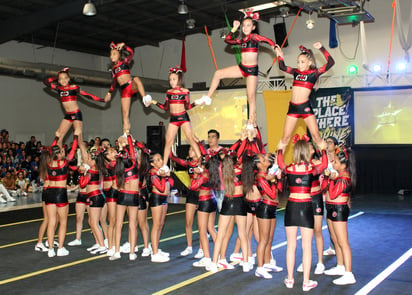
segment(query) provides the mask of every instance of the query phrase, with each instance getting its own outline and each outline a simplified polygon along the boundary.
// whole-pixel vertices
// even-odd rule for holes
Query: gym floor
[[[235,266],[235,270],[224,270],[214,274],[191,266],[195,260],[192,256],[182,257],[178,254],[186,247],[185,230],[184,198],[174,198],[169,206],[160,245],[163,250],[170,252],[171,258],[170,262],[158,264],[150,262],[150,257],[141,258],[142,241],[139,233],[138,242],[139,249],[137,261],[130,262],[126,253],[118,261],[109,261],[106,255],[91,256],[85,249],[94,244],[93,237],[86,221],[82,237],[83,245],[74,247],[65,247],[70,250],[70,256],[48,258],[47,253],[35,252],[34,248],[42,215],[39,195],[35,194],[27,197],[19,197],[16,203],[9,203],[0,207],[0,253],[1,257],[0,280],[0,294],[123,294],[226,294],[230,293],[243,294],[267,294],[272,291],[278,294],[302,294],[302,274],[295,272],[295,287],[287,290],[282,281],[286,276],[286,240],[283,220],[286,197],[282,196],[278,211],[277,225],[272,250],[278,265],[284,268],[282,272],[274,274],[270,280],[255,277],[254,271],[243,273],[241,267]],[[394,195],[355,195],[352,199],[351,218],[348,222],[349,237],[353,256],[353,272],[357,280],[357,284],[346,286],[336,286],[332,283],[333,277],[311,273],[311,280],[318,280],[318,287],[310,291],[311,294],[412,294],[412,284],[412,217],[412,195]],[[71,196],[68,230],[65,244],[74,239],[75,221],[74,204],[75,196]],[[328,269],[337,263],[334,256],[324,256],[324,263]],[[196,252],[199,244],[196,226],[194,224],[194,252]],[[235,233],[229,245],[227,259],[232,251],[236,235]],[[296,264],[301,262],[301,248],[298,242]],[[324,226],[325,249],[329,244],[329,234]],[[123,226],[122,242],[127,239],[127,226]],[[313,257],[313,269],[316,264],[317,256],[314,250]],[[149,226],[151,226],[151,219],[149,214]]]

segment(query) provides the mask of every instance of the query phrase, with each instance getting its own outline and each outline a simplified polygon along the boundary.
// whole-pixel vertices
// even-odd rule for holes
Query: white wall
[[[42,82],[28,79],[0,76],[0,85],[2,89],[0,115],[0,128],[7,128],[12,135],[43,134],[48,142],[53,138],[54,132],[63,116],[58,100],[45,92]],[[360,74],[366,73],[361,67],[362,58],[360,48],[355,55],[359,26],[352,27],[351,25],[339,26],[340,48],[329,49],[329,19],[313,17],[316,23],[314,30],[307,30],[305,25],[308,15],[304,13],[298,19],[289,38],[289,46],[284,49],[285,60],[288,65],[294,66],[300,44],[310,48],[315,41],[321,41],[334,58],[337,63],[326,75],[346,75],[349,64],[358,63]],[[0,46],[0,56],[23,61],[52,63],[96,70],[106,70],[109,58],[45,47],[12,41]],[[392,16],[391,1],[366,1],[365,9],[375,17],[375,22],[365,24],[369,64],[380,62],[384,67],[385,73],[388,59]],[[160,43],[159,47],[145,46],[135,49],[134,65],[132,69],[132,74],[150,78],[167,79],[168,66],[180,64],[181,40],[169,40]],[[98,135],[115,139],[121,132],[120,95],[117,90],[113,100],[106,109],[93,107],[94,102],[86,104],[80,101],[80,107],[84,115],[84,127],[85,139]],[[197,34],[186,37],[186,56],[188,70],[185,77],[186,87],[192,87],[193,82],[206,82],[208,86],[215,70],[205,34]],[[154,108],[145,110],[139,99],[132,104],[131,117],[133,135],[140,140],[146,140],[146,125],[157,125],[159,121],[168,121],[168,117]],[[214,30],[210,35],[218,67],[221,68],[235,64],[235,58],[232,51],[219,36],[220,30]],[[264,72],[268,69],[274,56],[269,47],[263,45],[259,57],[259,69]],[[395,30],[391,60],[393,72],[396,63],[405,58]],[[257,95],[258,124],[266,127],[265,109],[262,95]],[[273,25],[276,19],[272,19],[269,24],[260,20],[259,27],[260,34],[274,39]],[[404,22],[408,23],[411,0],[400,0]],[[100,88],[83,87],[87,91],[102,96],[107,92],[107,88]],[[162,101],[165,93],[149,93],[156,99]],[[283,75],[275,65],[271,72],[271,76]],[[294,16],[286,18],[286,27],[289,31]],[[324,63],[323,55],[316,53],[318,65]],[[355,56],[354,60],[346,60],[341,50],[348,56]],[[263,137],[266,142],[266,132],[263,127]],[[198,135],[203,138],[207,135]]]

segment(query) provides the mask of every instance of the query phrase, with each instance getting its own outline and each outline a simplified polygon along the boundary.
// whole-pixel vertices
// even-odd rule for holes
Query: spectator
[[[15,196],[17,195],[15,181],[16,181],[16,177],[13,174],[11,170],[10,170],[6,172],[6,175],[7,176],[3,177],[2,182],[7,191],[13,196]]]
[[[32,155],[33,158],[37,153],[36,140],[35,136],[31,136],[31,140],[26,143],[25,150],[27,155]]]
[[[27,177],[26,178],[23,170],[22,170],[18,172],[17,177],[15,184],[16,184],[17,194],[20,195],[27,196],[30,183],[29,179]]]
[[[98,150],[99,150],[100,146],[101,139],[100,137],[96,137],[94,140],[94,144],[93,145],[90,149],[90,152],[94,152]]]

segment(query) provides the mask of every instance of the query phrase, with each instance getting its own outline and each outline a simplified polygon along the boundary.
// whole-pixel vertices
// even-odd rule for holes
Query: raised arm
[[[74,135],[74,138],[72,143],[72,147],[66,159],[67,159],[68,163],[72,161],[74,158],[78,143],[78,135]]]
[[[81,90],[79,92],[82,96],[87,98],[90,99],[95,100],[93,101],[105,102],[105,99],[91,94],[85,91]]]
[[[127,136],[127,137],[129,149],[129,154],[131,158],[132,159],[134,160],[136,158],[135,153],[135,151],[132,137],[129,133]]]
[[[187,167],[188,165],[187,161],[179,158],[173,155],[173,154],[171,151],[169,158],[177,164],[183,167]]]
[[[124,60],[124,62],[129,63],[131,62],[134,56],[134,52],[131,48],[126,45],[123,46],[123,47],[126,51],[128,54]]]
[[[274,42],[270,39],[268,38],[257,34],[253,34],[252,38],[256,41],[260,42],[264,42],[268,43],[273,49],[276,45],[275,42]]]
[[[315,171],[314,170],[314,175],[316,175],[322,173],[324,169],[326,169],[328,165],[328,160],[326,152],[326,150],[322,150],[322,154],[321,163],[314,165]]]
[[[269,185],[268,181],[262,176],[258,176],[257,179],[257,185],[261,187],[264,193],[270,197],[272,199],[276,199],[277,193],[276,195],[276,191],[277,189],[275,184],[273,184]]]
[[[316,42],[314,45],[314,47],[320,50],[324,56],[326,60],[326,64],[325,64],[321,67],[318,69],[318,73],[321,74],[325,73],[328,70],[335,64],[334,60],[327,50],[324,48],[320,42]]]
[[[58,78],[56,77],[50,77],[44,80],[43,81],[43,82],[45,85],[53,90],[56,90],[57,88],[57,82]]]
[[[154,104],[160,108],[161,109],[167,111],[169,110],[169,106],[170,106],[168,97],[166,95],[165,102],[162,104],[155,100],[152,100],[152,104]]]
[[[278,150],[278,155],[277,157],[278,165],[281,170],[285,170],[286,168],[286,164],[284,163],[283,154],[282,150],[280,150],[282,149]]]

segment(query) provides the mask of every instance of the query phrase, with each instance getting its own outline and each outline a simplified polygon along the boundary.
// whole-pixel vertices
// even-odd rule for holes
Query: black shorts
[[[243,77],[247,77],[252,75],[253,76],[258,76],[259,71],[258,69],[258,65],[252,66],[247,66],[241,63],[240,62],[239,67],[242,73]]]
[[[217,208],[217,203],[216,198],[212,198],[212,199],[201,201],[198,202],[198,211],[203,212],[212,213],[210,212],[215,212]]]
[[[256,217],[262,219],[276,219],[276,214],[277,206],[273,205],[267,204],[261,201],[262,202],[259,202],[257,207],[256,208]]]
[[[64,204],[68,204],[67,189],[65,188],[49,188],[48,187],[45,201],[46,205],[49,204],[60,204],[62,207]]]
[[[104,192],[106,200],[106,203],[110,203],[112,202],[117,203],[117,200],[119,192],[118,190],[114,189],[112,187],[108,190],[105,190]]]
[[[150,207],[155,207],[163,205],[167,205],[168,204],[167,195],[165,196],[154,193],[153,193],[150,195],[149,202]]]
[[[182,113],[184,114],[178,115],[171,115],[170,118],[170,123],[179,127],[186,122],[190,122],[190,118],[187,112]]]
[[[314,229],[314,222],[313,207],[312,202],[294,202],[288,201],[287,204],[285,214],[285,220],[284,222],[285,226],[297,226],[309,228]]]
[[[42,202],[46,202],[47,196],[47,189],[43,189],[42,192]]]
[[[225,196],[223,200],[222,205],[220,212],[221,215],[236,216],[234,215],[246,216],[247,214],[247,205],[244,197],[227,197]]]
[[[64,118],[65,119],[71,122],[76,121],[82,121],[82,114],[80,110],[76,111],[76,112],[69,114],[67,112]]]
[[[186,203],[187,204],[191,204],[198,205],[199,199],[199,191],[197,191],[187,190]]]
[[[138,207],[139,205],[138,193],[128,193],[119,191],[118,197],[117,200],[117,204],[120,205],[127,206],[131,206]]]
[[[105,196],[104,198],[103,194],[99,194],[91,197],[89,197],[89,203],[90,201],[89,207],[92,208],[103,208],[105,204]]]
[[[324,205],[322,192],[318,194],[313,196],[311,196],[313,208],[313,212],[315,216],[323,216],[324,212]]]
[[[327,219],[330,219],[331,221],[338,222],[347,222],[348,220],[349,215],[350,211],[349,207],[346,203],[346,205],[335,204],[337,205],[330,204],[326,204],[327,215]]]
[[[85,193],[79,192],[77,196],[76,203],[82,203],[88,205],[89,205],[89,200],[87,194],[87,193],[83,192]]]
[[[298,104],[293,103],[291,102],[289,103],[289,107],[287,115],[292,117],[299,118],[305,118],[314,115],[314,113],[311,105],[309,99],[308,101]]]
[[[256,215],[256,208],[259,206],[260,200],[254,201],[250,201],[246,199],[247,207],[247,212],[252,214],[255,215]]]
[[[139,202],[139,206],[138,210],[146,210],[148,206],[147,205],[147,197],[143,195],[139,194],[138,198]]]

